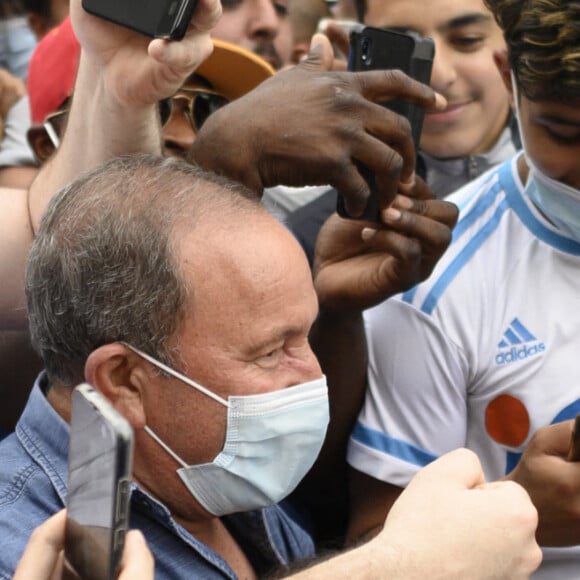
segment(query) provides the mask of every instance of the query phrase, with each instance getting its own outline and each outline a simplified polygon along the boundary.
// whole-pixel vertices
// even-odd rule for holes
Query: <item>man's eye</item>
[[[284,2],[273,2],[273,5],[276,11],[279,16],[287,16],[288,14],[288,7],[286,3]]]
[[[255,362],[260,366],[271,367],[278,364],[283,352],[283,348],[278,348],[261,355],[256,358]]]
[[[551,127],[547,126],[546,129],[551,138],[558,142],[565,144],[572,144],[577,143],[580,139],[580,132],[577,127],[567,127],[563,126]]]
[[[475,50],[479,48],[484,41],[486,37],[478,35],[479,36],[466,36],[456,37],[451,40],[451,43],[460,50],[467,51]]]

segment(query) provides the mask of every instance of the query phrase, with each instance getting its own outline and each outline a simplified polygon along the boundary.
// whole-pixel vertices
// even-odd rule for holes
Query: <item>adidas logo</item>
[[[511,322],[497,346],[500,351],[495,358],[495,362],[499,365],[512,363],[523,360],[545,351],[545,343],[539,342],[533,334],[515,317]]]

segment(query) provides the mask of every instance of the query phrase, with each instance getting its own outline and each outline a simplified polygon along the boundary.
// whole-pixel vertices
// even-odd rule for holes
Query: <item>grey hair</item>
[[[26,276],[26,295],[32,342],[43,361],[50,378],[66,385],[74,385],[84,380],[84,365],[89,354],[98,347],[112,342],[125,341],[171,365],[175,363],[169,343],[189,309],[194,291],[186,286],[175,253],[173,235],[178,227],[192,230],[200,219],[219,219],[228,215],[239,219],[244,213],[260,211],[257,197],[242,186],[182,161],[147,155],[136,155],[117,158],[80,177],[55,195],[44,216],[30,254]]]

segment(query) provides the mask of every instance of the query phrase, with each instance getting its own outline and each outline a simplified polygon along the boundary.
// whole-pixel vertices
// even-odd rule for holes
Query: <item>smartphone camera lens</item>
[[[370,66],[372,62],[372,40],[368,37],[363,37],[361,41],[361,59],[362,63],[366,66]]]

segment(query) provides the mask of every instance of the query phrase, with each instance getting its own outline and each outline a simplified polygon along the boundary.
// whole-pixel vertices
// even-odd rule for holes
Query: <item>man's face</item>
[[[290,62],[292,49],[292,33],[287,13],[287,4],[289,0],[222,0],[223,14],[217,25],[212,29],[212,37],[230,42],[257,54],[269,62],[275,69],[279,69],[286,63]],[[276,38],[276,47],[273,43]]]
[[[176,250],[184,276],[191,290],[189,299],[190,313],[174,339],[182,362],[175,368],[225,399],[232,395],[247,395],[270,392],[319,378],[323,373],[309,345],[308,333],[317,314],[318,306],[309,267],[303,252],[286,228],[264,212],[242,215],[238,224],[230,217],[220,221],[219,217],[195,228],[192,232],[181,232],[181,240]],[[153,372],[146,407],[148,425],[187,463],[211,462],[221,450],[225,437],[226,411],[224,406],[176,379],[156,377]],[[138,479],[167,503],[182,502],[175,509],[181,511],[193,509],[190,497],[172,468],[155,470],[154,478],[146,464],[138,471]],[[157,444],[146,441],[163,463],[168,461],[167,454],[159,450]],[[169,479],[164,482],[159,474]]]
[[[374,26],[411,30],[433,38],[436,48],[431,81],[431,86],[448,100],[447,111],[426,114],[421,141],[422,150],[435,157],[444,158],[461,157],[485,152],[492,147],[505,125],[509,112],[508,97],[493,59],[494,51],[502,49],[504,44],[501,32],[481,0],[368,0],[365,23]]]
[[[580,99],[571,104],[546,101],[532,101],[521,95],[519,99],[518,109],[519,113],[518,119],[526,154],[537,167],[550,177],[580,190]]]
[[[214,91],[209,83],[198,75],[193,74],[186,81],[181,88],[171,99],[170,115],[163,127],[164,155],[184,158],[195,140],[195,136],[207,118],[221,107],[228,103],[227,99]]]

